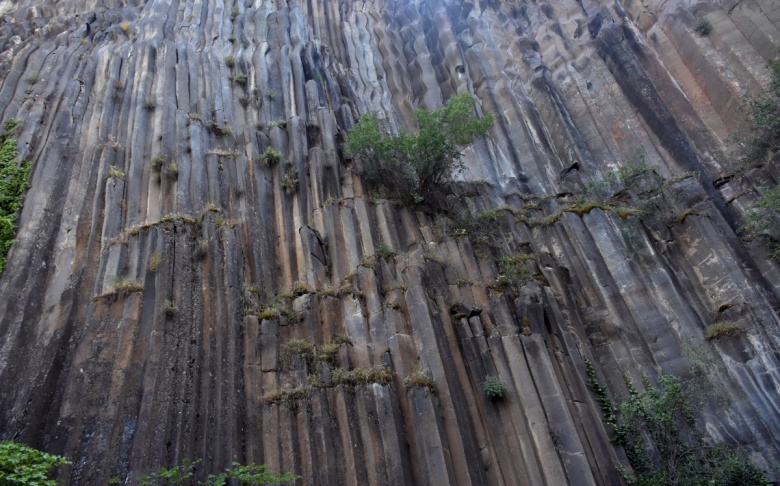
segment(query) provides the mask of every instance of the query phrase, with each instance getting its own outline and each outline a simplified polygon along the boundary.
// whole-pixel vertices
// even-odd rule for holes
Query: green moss
[[[18,150],[17,143],[13,136],[14,132],[21,126],[21,121],[14,119],[10,119],[5,123],[3,132],[0,136],[0,276],[5,268],[7,255],[14,241],[16,230],[16,223],[17,213],[20,207],[23,193],[29,187],[28,180],[32,165],[30,161],[24,160],[17,162]]]

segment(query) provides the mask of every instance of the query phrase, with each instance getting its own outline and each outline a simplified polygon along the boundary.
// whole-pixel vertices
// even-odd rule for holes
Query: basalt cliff
[[[780,3],[774,0],[400,0],[4,1],[0,2],[0,118],[22,122],[16,134],[20,157],[34,163],[0,287],[0,439],[20,441],[70,459],[56,474],[68,485],[103,485],[112,477],[132,485],[143,474],[199,458],[198,479],[238,460],[300,475],[299,484],[335,485],[460,484],[623,484],[619,468],[629,466],[588,383],[587,362],[616,403],[630,394],[624,376],[641,388],[665,374],[707,382],[698,424],[708,437],[733,445],[776,480],[780,450],[780,269],[760,240],[746,238],[741,229],[761,187],[780,181],[780,156],[747,169],[735,163],[727,136],[746,128],[742,95],[760,95],[780,43]],[[377,112],[389,134],[412,129],[415,108],[435,108],[460,92],[473,94],[476,112],[496,117],[489,136],[464,149],[464,169],[448,187],[451,212],[397,206],[369,190],[343,144],[361,114]],[[482,391],[487,377],[497,378],[507,388],[504,400],[490,400]],[[606,198],[585,204],[577,195],[606,188]],[[707,36],[695,31],[700,18],[712,27]],[[707,340],[714,324],[731,331]],[[638,211],[649,200],[654,211]]]

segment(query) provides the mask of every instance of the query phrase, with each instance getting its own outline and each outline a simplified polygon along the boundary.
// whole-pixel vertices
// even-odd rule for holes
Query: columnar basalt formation
[[[759,185],[780,181],[778,156],[751,170],[738,170],[723,139],[746,125],[737,110],[744,92],[757,95],[770,77],[765,62],[775,58],[780,40],[780,4],[772,0],[686,1],[579,0],[405,1],[64,1],[0,1],[0,115],[20,119],[19,154],[35,164],[0,290],[0,438],[17,440],[71,458],[59,474],[68,484],[105,484],[109,477],[127,478],[202,457],[199,473],[216,472],[235,460],[298,473],[304,484],[621,484],[617,468],[626,458],[613,446],[587,382],[584,361],[589,359],[615,398],[628,393],[623,377],[654,379],[660,371],[684,377],[703,367],[711,390],[729,403],[708,402],[700,419],[712,437],[743,447],[755,463],[768,469],[780,461],[780,317],[780,270],[758,241],[745,241],[740,232]],[[391,132],[410,128],[415,107],[435,108],[455,94],[472,92],[478,112],[496,116],[490,138],[465,149],[465,169],[451,189],[461,212],[499,208],[484,235],[422,209],[400,208],[375,198],[342,148],[347,133],[361,114],[375,110]],[[669,214],[639,218],[626,206],[573,204],[583,187],[640,158],[662,178]],[[498,258],[518,253],[534,278],[520,286],[502,285]],[[492,403],[480,390],[487,376],[497,376],[509,391],[505,400]],[[704,328],[720,321],[737,325],[739,334],[707,342]],[[390,368],[392,380],[339,375],[376,366]],[[403,383],[415,370],[433,378],[433,388]],[[702,16],[714,27],[709,36],[698,36],[692,26]],[[270,146],[281,156],[262,157]]]

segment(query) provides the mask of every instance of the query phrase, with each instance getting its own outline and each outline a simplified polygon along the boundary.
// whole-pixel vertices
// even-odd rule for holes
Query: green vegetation
[[[0,485],[5,486],[56,486],[56,481],[48,478],[51,470],[61,465],[71,464],[66,458],[42,452],[23,444],[3,440],[0,444]]]
[[[723,443],[706,440],[703,433],[696,427],[696,411],[692,398],[702,396],[691,386],[677,377],[661,374],[658,386],[652,385],[647,378],[643,379],[645,390],[640,393],[626,377],[630,397],[617,408],[607,396],[607,387],[598,383],[592,363],[585,359],[588,387],[595,393],[602,410],[604,422],[614,430],[614,443],[623,447],[634,473],[621,471],[628,483],[642,486],[707,485],[741,485],[762,486],[770,484],[762,470],[745,460]]]
[[[357,368],[350,370],[345,370],[341,368],[334,368],[331,372],[331,379],[334,384],[342,384],[356,386],[377,383],[383,385],[389,385],[392,381],[393,373],[391,369],[383,366],[374,366],[368,367]]]
[[[160,171],[165,163],[165,159],[162,156],[158,155],[151,159],[150,164],[153,170],[158,171]]]
[[[234,67],[236,62],[235,58],[236,57],[231,54],[224,57],[223,59],[226,65],[227,66],[231,68]]]
[[[0,276],[4,270],[7,260],[7,255],[15,239],[17,213],[20,207],[23,193],[29,187],[28,180],[32,165],[30,161],[23,160],[17,163],[18,150],[17,143],[13,135],[21,125],[21,121],[16,119],[9,119],[4,125],[4,130],[0,135]]]
[[[462,170],[462,148],[487,135],[493,121],[491,113],[479,119],[474,116],[474,102],[470,94],[465,93],[451,98],[444,106],[432,111],[421,109],[415,110],[415,119],[419,129],[416,134],[402,132],[392,138],[382,134],[380,118],[374,113],[364,114],[349,134],[346,148],[349,154],[363,161],[362,173],[368,185],[385,197],[404,205],[411,206],[424,202],[431,203],[440,193],[443,186],[452,180],[453,174]]]
[[[294,338],[289,340],[282,346],[281,357],[283,363],[287,364],[293,355],[300,355],[307,358],[312,356],[315,350],[314,344],[307,340],[298,338]]]
[[[496,245],[496,241],[501,228],[500,220],[506,208],[500,207],[493,207],[476,213],[472,213],[467,211],[461,214],[456,220],[455,224],[457,229],[455,233],[458,236],[468,236],[473,243],[492,247]]]
[[[328,344],[324,344],[317,347],[317,356],[319,360],[331,363],[335,362],[336,356],[340,348],[340,345],[335,343],[330,343]]]
[[[435,391],[435,382],[429,370],[424,369],[419,367],[415,367],[410,375],[404,378],[403,384],[407,388],[427,388],[432,391]]]
[[[294,192],[297,187],[299,183],[298,169],[292,164],[288,161],[286,165],[287,165],[287,169],[281,179],[281,186],[288,194]]]
[[[148,96],[144,101],[144,108],[149,111],[151,111],[155,109],[157,105],[157,100],[155,96]]]
[[[194,475],[195,466],[203,461],[199,459],[195,461],[185,458],[182,465],[171,468],[163,468],[156,472],[139,477],[139,486],[155,486],[167,484],[179,484],[190,478]]]
[[[230,467],[220,474],[210,474],[205,481],[201,481],[196,484],[203,486],[224,486],[228,484],[241,484],[256,485],[277,484],[301,478],[291,473],[279,474],[268,471],[266,465],[243,465],[237,462],[233,462]],[[182,465],[171,468],[163,468],[156,472],[139,478],[139,486],[155,486],[179,484],[190,481],[194,474],[196,467],[202,460],[191,461],[190,459],[184,459]]]
[[[177,163],[172,161],[167,164],[163,169],[163,173],[169,177],[174,179],[178,177],[179,171],[178,165]]]
[[[337,334],[332,337],[332,338],[331,342],[335,344],[340,344],[353,345],[353,344],[350,338],[345,335],[341,334]]]
[[[240,14],[240,10],[238,6],[234,6],[231,10],[231,15],[230,13],[231,20],[235,20],[239,15]]]
[[[267,404],[285,404],[289,409],[294,410],[297,406],[298,402],[307,398],[308,396],[308,390],[304,385],[292,388],[284,388],[271,390],[265,393],[262,398],[262,401]]]
[[[242,465],[237,462],[233,462],[231,466],[223,473],[216,475],[209,475],[205,484],[212,486],[224,486],[227,484],[234,484],[229,480],[234,480],[241,484],[257,485],[276,484],[292,481],[301,478],[289,472],[282,474],[278,474],[268,471],[266,465]]]
[[[246,74],[241,72],[239,72],[234,74],[234,75],[230,77],[230,80],[234,83],[243,85],[247,83],[248,78]]]
[[[493,400],[499,400],[504,399],[507,393],[507,388],[497,377],[489,376],[488,375],[482,385],[482,389],[483,393],[488,399]]]
[[[780,60],[769,62],[769,66],[771,76],[769,84],[764,88],[760,96],[754,100],[747,95],[743,102],[743,107],[746,111],[749,125],[748,134],[735,133],[731,140],[737,144],[735,156],[742,165],[749,167],[760,165],[764,163],[771,148],[780,147]]]
[[[749,222],[745,228],[751,237],[763,239],[769,248],[772,256],[776,259],[780,260],[780,186],[771,189],[761,188],[764,192],[756,201],[754,206],[748,213]]]
[[[278,162],[282,159],[282,154],[278,151],[271,147],[269,147],[259,156],[259,160],[262,165],[267,167],[272,165]]]
[[[720,338],[733,335],[741,331],[741,328],[736,324],[729,322],[721,322],[719,323],[715,323],[706,327],[705,332],[705,338],[708,340],[716,340]]]
[[[384,243],[382,243],[376,247],[375,252],[376,255],[383,260],[389,261],[395,257],[395,253],[390,247],[390,246]]]
[[[151,254],[149,260],[148,267],[149,271],[153,273],[157,271],[161,262],[162,256],[161,251],[156,251]]]
[[[507,289],[517,291],[524,285],[534,280],[536,276],[525,263],[534,259],[531,255],[523,254],[512,254],[502,257],[498,262],[498,267],[499,273],[493,286],[493,289],[499,292],[505,292]]]
[[[699,35],[704,37],[709,35],[712,30],[712,25],[705,17],[701,17],[696,20],[694,27],[694,31]]]
[[[115,166],[109,166],[108,169],[108,177],[111,178],[119,179],[123,180],[125,177],[125,173],[121,170]]]
[[[176,314],[178,310],[176,303],[172,300],[166,299],[163,304],[163,310],[164,314],[168,319],[173,318]]]

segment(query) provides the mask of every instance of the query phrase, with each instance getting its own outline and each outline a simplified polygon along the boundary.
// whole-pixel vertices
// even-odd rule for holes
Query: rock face
[[[730,401],[708,404],[700,418],[709,435],[744,448],[754,462],[768,469],[780,461],[780,304],[780,271],[759,243],[740,240],[739,230],[760,184],[780,181],[778,158],[758,168],[737,172],[723,139],[745,123],[737,111],[743,92],[757,94],[770,77],[766,66],[780,44],[780,3],[773,0],[687,1],[634,0],[340,1],[21,1],[0,3],[0,115],[23,120],[19,152],[35,164],[0,293],[0,438],[17,440],[71,458],[59,475],[69,484],[105,484],[110,476],[133,481],[145,473],[201,457],[200,477],[237,461],[298,473],[302,484],[621,484],[617,468],[626,458],[611,443],[584,371],[587,358],[615,397],[626,396],[625,375],[637,382],[662,372],[685,376],[702,367],[712,391]],[[392,131],[411,127],[414,107],[434,107],[462,91],[475,94],[478,111],[495,114],[491,138],[466,149],[465,169],[453,189],[462,211],[502,208],[481,234],[421,210],[402,209],[372,198],[341,147],[359,114],[376,110]],[[583,187],[640,158],[663,180],[664,209],[652,218],[625,217],[608,204],[576,209],[571,203]],[[498,258],[520,253],[536,279],[501,293]],[[382,365],[394,371],[391,382],[332,380],[331,371]],[[480,391],[486,376],[497,376],[509,390],[505,401],[491,402]],[[718,321],[737,325],[742,332],[719,340],[705,341],[704,328]],[[428,373],[435,387],[405,386],[404,379],[416,370]],[[692,25],[701,16],[714,26],[709,36],[697,36]],[[282,153],[279,161],[260,160],[268,146]]]

